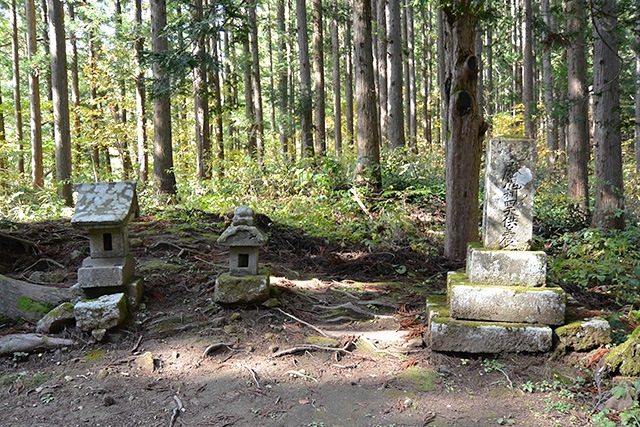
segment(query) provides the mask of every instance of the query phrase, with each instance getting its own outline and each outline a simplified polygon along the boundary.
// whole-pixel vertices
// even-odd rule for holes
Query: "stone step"
[[[492,250],[486,249],[478,243],[468,244],[467,259],[467,274],[471,283],[479,285],[522,286],[533,287],[544,286],[546,279],[546,253],[542,251],[520,251]]]
[[[472,285],[464,273],[454,272],[449,272],[447,279],[448,285],[448,299],[450,312],[452,317],[458,319],[538,324],[549,325],[559,325],[564,323],[566,304],[566,294],[560,287],[547,287],[543,288],[529,287]]]
[[[552,343],[552,330],[549,326],[511,323],[483,322],[456,320],[450,318],[433,316],[430,320],[429,340],[431,351],[474,353],[507,353],[530,352],[545,352],[550,350]]]
[[[131,254],[125,257],[117,258],[87,258],[83,260],[82,266],[78,271],[78,283],[81,288],[112,287],[122,286],[133,279],[135,271],[135,262]]]

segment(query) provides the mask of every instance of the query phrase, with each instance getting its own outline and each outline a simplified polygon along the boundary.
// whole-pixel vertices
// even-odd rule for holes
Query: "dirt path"
[[[0,426],[128,426],[139,425],[162,426],[481,426],[508,425],[531,426],[586,425],[587,416],[578,408],[594,396],[586,387],[579,403],[561,394],[559,388],[581,377],[580,370],[550,359],[549,355],[509,355],[496,359],[479,355],[471,359],[433,353],[419,344],[424,327],[423,301],[425,293],[443,290],[443,273],[454,267],[441,258],[426,259],[408,250],[369,251],[361,246],[345,247],[304,236],[298,231],[270,224],[271,241],[262,258],[273,269],[274,307],[221,307],[211,301],[213,280],[225,267],[225,252],[215,245],[215,238],[226,225],[224,217],[199,213],[198,220],[142,218],[131,227],[132,251],[145,282],[147,301],[121,329],[109,332],[107,342],[97,343],[72,327],[60,335],[78,340],[80,346],[39,354],[0,358]],[[25,280],[34,272],[24,269],[42,257],[54,260],[67,268],[58,272],[59,286],[70,286],[88,244],[82,233],[61,222],[21,225],[18,235],[38,244],[40,254],[0,253],[0,266],[6,274]],[[0,334],[32,330],[32,325],[0,324]],[[329,341],[309,324],[338,339]],[[278,352],[295,348],[300,350],[280,356]],[[400,275],[398,266],[411,273]]]

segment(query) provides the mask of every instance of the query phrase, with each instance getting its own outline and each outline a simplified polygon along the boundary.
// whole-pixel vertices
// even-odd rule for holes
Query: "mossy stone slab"
[[[490,250],[483,248],[479,243],[468,244],[466,272],[471,283],[479,285],[518,286],[533,287],[544,286],[546,281],[546,266],[547,254],[542,251],[524,251]]]
[[[251,304],[264,302],[269,296],[269,273],[266,269],[261,269],[260,274],[253,276],[233,276],[227,273],[221,274],[216,280],[214,295],[214,301],[227,304]]]

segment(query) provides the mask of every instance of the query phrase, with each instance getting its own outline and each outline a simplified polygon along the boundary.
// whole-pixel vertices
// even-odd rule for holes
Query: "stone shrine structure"
[[[218,239],[218,244],[230,247],[229,260],[229,272],[221,274],[216,281],[214,296],[215,301],[225,303],[254,303],[261,302],[267,299],[269,292],[269,272],[265,269],[260,269],[258,261],[260,247],[266,244],[268,237],[254,225],[254,210],[246,205],[235,208],[232,224]]]
[[[81,267],[78,271],[78,286],[86,298],[93,298],[114,293],[125,293],[129,307],[134,307],[140,302],[143,292],[143,283],[142,278],[135,277],[135,262],[129,251],[129,241],[127,225],[139,212],[136,189],[136,182],[101,182],[76,184],[75,188],[78,194],[75,212],[70,223],[76,227],[88,229],[90,245],[90,256],[84,259]]]
[[[541,251],[531,251],[534,190],[534,174],[536,158],[536,140],[495,138],[489,142],[486,162],[485,191],[482,232],[482,244],[473,243],[468,246],[466,273],[449,272],[447,278],[447,294],[446,303],[434,297],[427,300],[431,350],[476,353],[521,352],[545,352],[551,349],[553,332],[551,327],[565,323],[566,294],[560,287],[546,287],[546,254]]]

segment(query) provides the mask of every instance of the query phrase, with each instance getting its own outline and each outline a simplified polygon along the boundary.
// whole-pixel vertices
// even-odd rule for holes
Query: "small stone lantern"
[[[143,288],[142,279],[135,279],[135,262],[129,251],[128,224],[139,212],[136,189],[136,182],[101,182],[99,183],[81,183],[74,186],[78,194],[75,212],[70,223],[76,227],[88,229],[90,248],[90,256],[83,260],[82,266],[78,271],[78,286],[90,297],[119,292],[124,292],[139,302]]]
[[[230,247],[229,262],[229,272],[221,274],[217,280],[214,298],[217,302],[230,303],[250,303],[263,301],[268,295],[269,273],[265,270],[259,269],[258,264],[259,248],[267,243],[267,236],[254,226],[254,210],[247,206],[240,206],[235,209],[231,226],[225,230],[218,240],[219,244]]]

